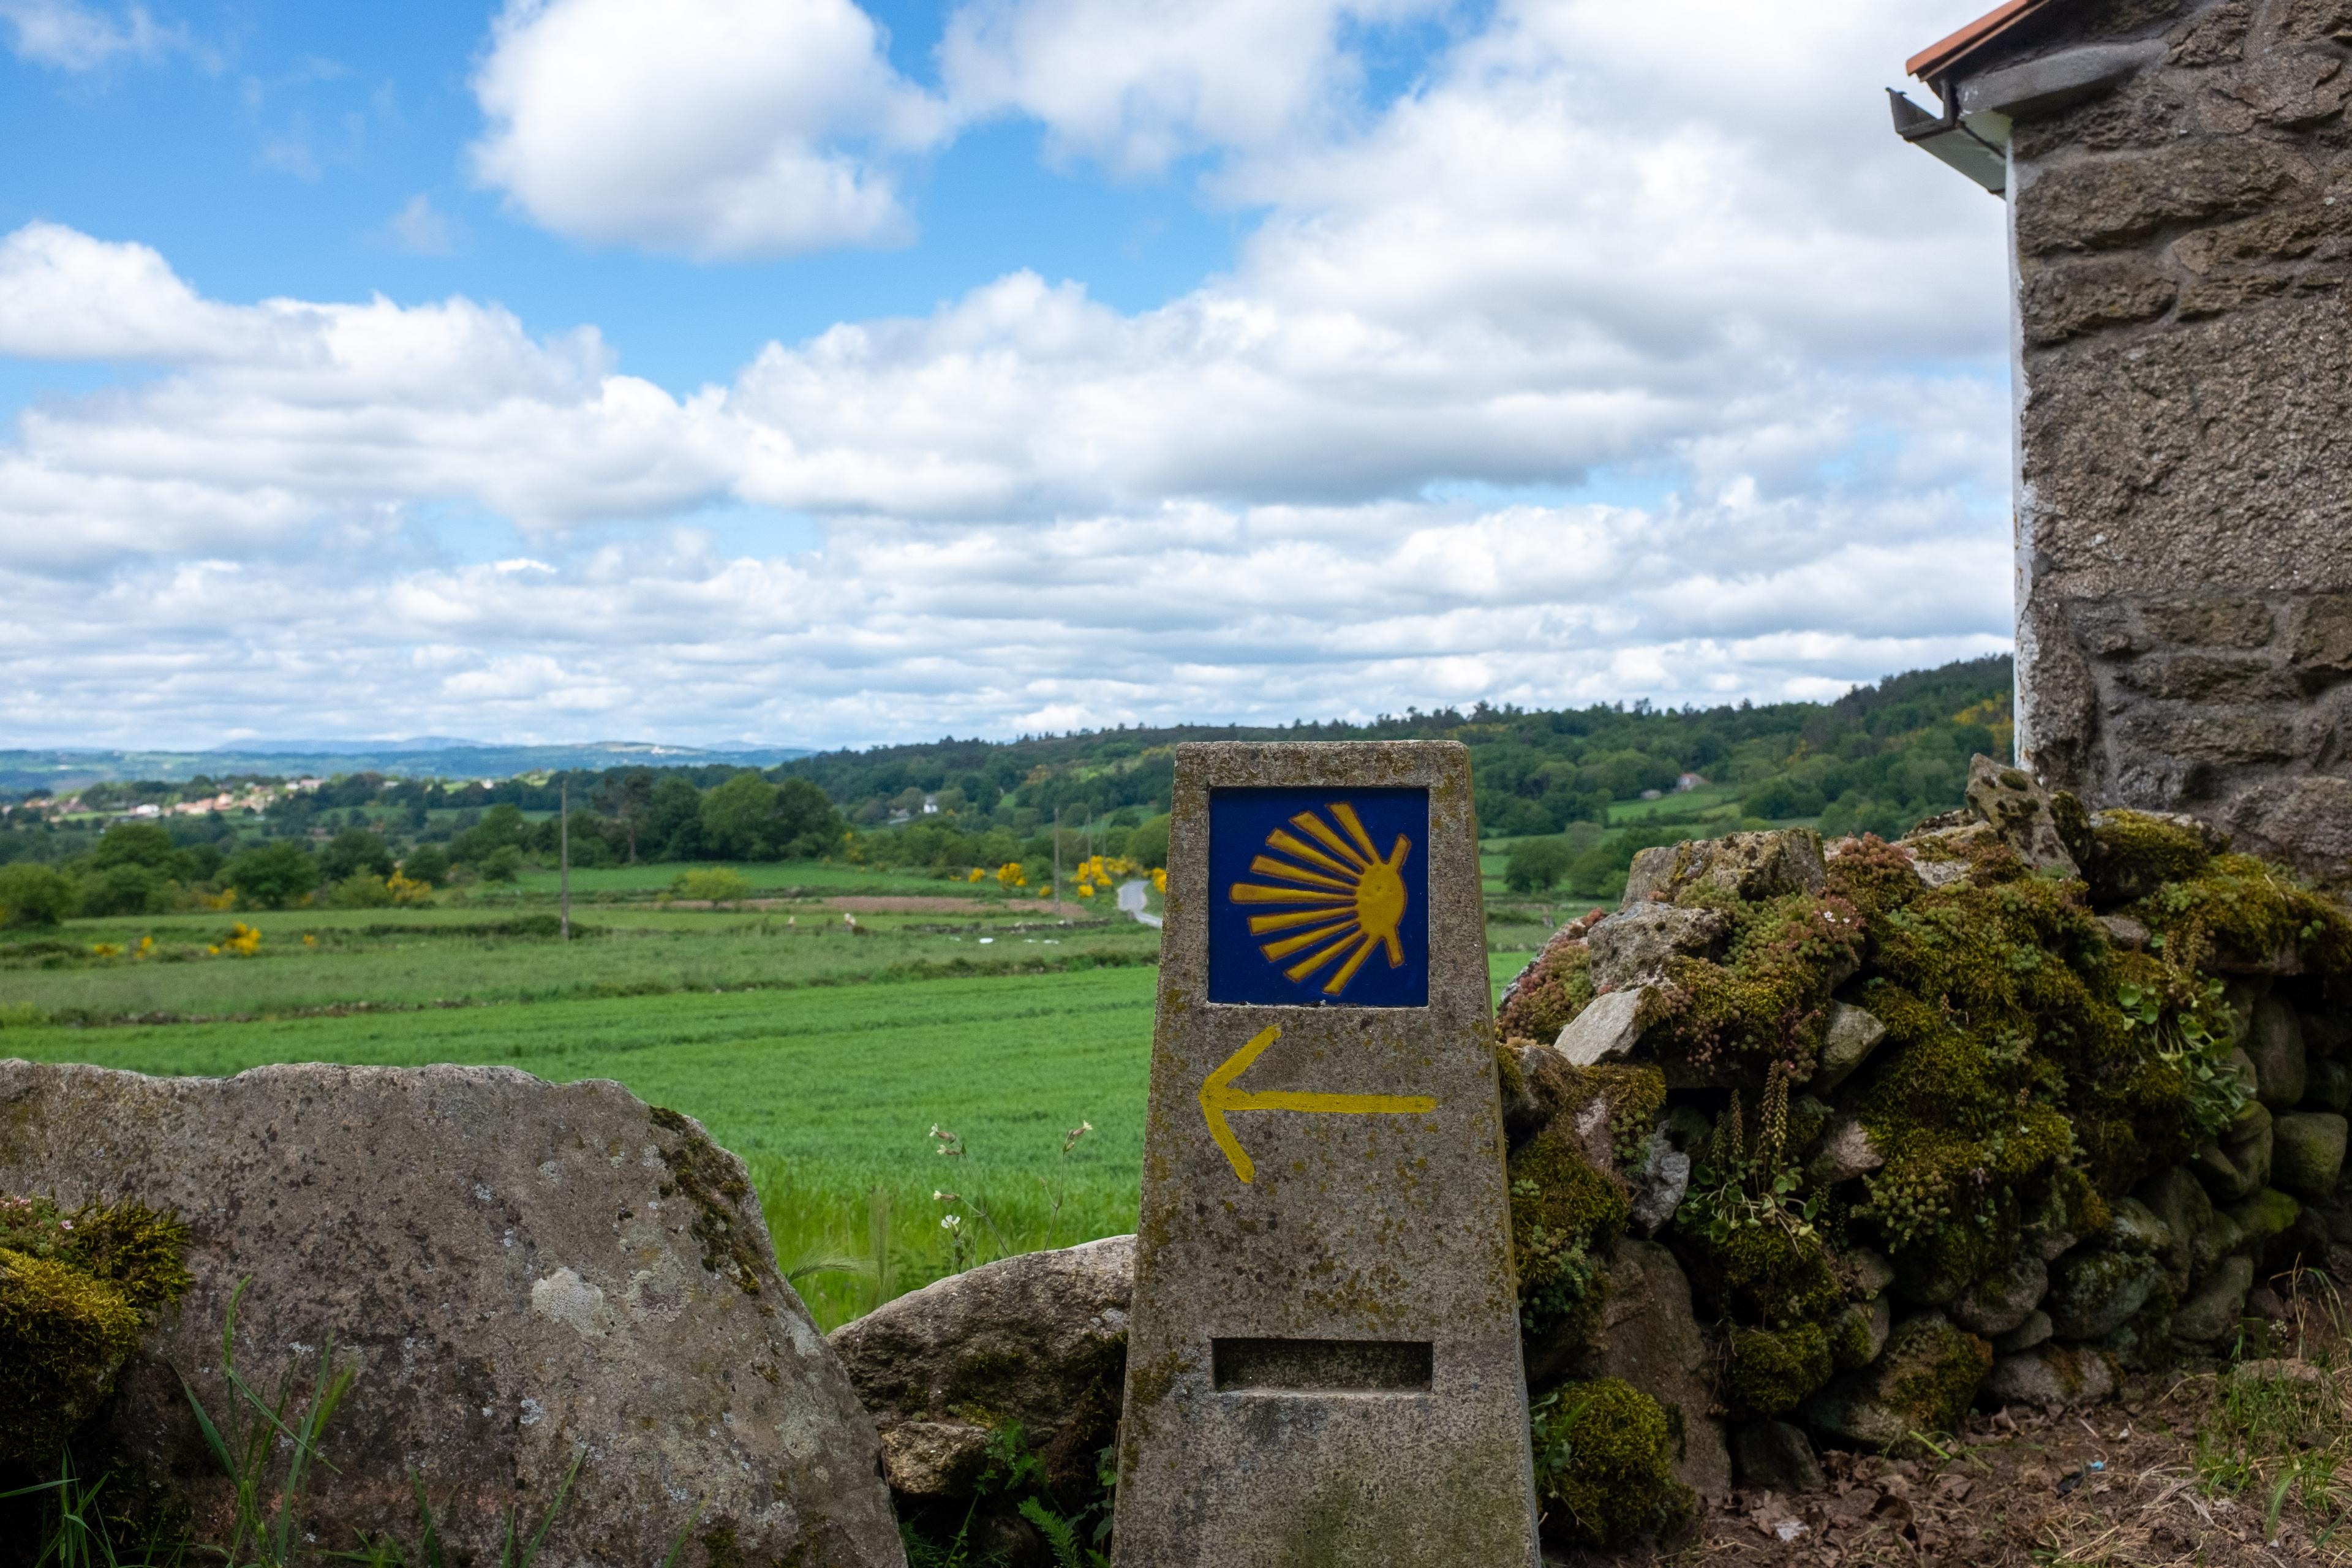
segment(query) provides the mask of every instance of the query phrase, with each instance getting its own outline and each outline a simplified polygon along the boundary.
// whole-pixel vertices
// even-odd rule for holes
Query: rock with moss
[[[1805,1402],[1804,1417],[1814,1429],[1848,1443],[1888,1448],[1911,1444],[1916,1435],[1955,1431],[1994,1360],[1988,1342],[1956,1327],[1943,1314],[1929,1312],[1907,1319],[1894,1329],[1883,1352],[1869,1365],[1837,1377]]]
[[[1608,1283],[1604,1253],[1626,1229],[1631,1206],[1624,1184],[1587,1162],[1570,1127],[1554,1124],[1510,1152],[1507,1163],[1512,1239],[1522,1327],[1531,1350],[1549,1345],[1552,1355],[1564,1357],[1589,1342],[1599,1326]]]
[[[2332,1196],[2342,1173],[2347,1142],[2347,1124],[2346,1117],[2333,1112],[2297,1111],[2277,1117],[2273,1125],[2273,1181],[2281,1188],[2302,1198],[2318,1200]]]
[[[2304,1106],[2307,1109],[2319,1110],[2341,1114],[2352,1109],[2352,1065],[2335,1060],[2313,1060],[2309,1065]]]
[[[1595,990],[1604,993],[1658,984],[1667,977],[1670,962],[1677,958],[1706,957],[1719,952],[1731,934],[1731,921],[1719,910],[1645,900],[1633,905],[1596,924],[1587,939],[1591,953],[1591,974]]]
[[[2053,816],[2050,795],[2024,771],[1979,753],[1971,760],[1965,793],[1970,810],[1990,825],[2028,866],[2072,879],[2080,872]]]
[[[2054,1334],[2054,1325],[2047,1312],[2037,1309],[2015,1328],[1993,1340],[1992,1344],[1997,1355],[2013,1354],[2051,1341]]]
[[[2019,1252],[2005,1264],[1976,1280],[1951,1303],[1948,1310],[1955,1324],[1990,1340],[2017,1328],[2039,1305],[2050,1284],[2047,1267],[2040,1258],[2029,1252]]]
[[[2242,1048],[2251,1059],[2256,1075],[2256,1093],[2263,1103],[2274,1110],[2291,1110],[2304,1100],[2307,1085],[2307,1059],[2301,1028],[2295,1013],[2280,998],[2269,995],[2255,1005]]]
[[[2163,1226],[2168,1239],[2161,1255],[2177,1288],[2186,1288],[2200,1268],[2194,1243],[2212,1215],[2212,1202],[2200,1183],[2185,1168],[2175,1166],[2157,1173],[2137,1188],[2135,1195]]]
[[[1718,1408],[1715,1355],[1695,1313],[1689,1282],[1672,1251],[1659,1244],[1629,1237],[1618,1243],[1612,1263],[1601,1325],[1591,1347],[1575,1359],[1573,1372],[1579,1380],[1617,1379],[1657,1402],[1679,1434],[1673,1467],[1675,1477],[1702,1498],[1719,1500],[1730,1489],[1730,1465]],[[1529,1369],[1538,1387],[1553,1375],[1540,1352],[1530,1357]]]
[[[1809,1438],[1801,1428],[1778,1419],[1749,1422],[1739,1430],[1735,1446],[1740,1481],[1751,1490],[1769,1490],[1791,1495],[1819,1490],[1826,1485],[1824,1475]]]
[[[1826,883],[1823,847],[1819,835],[1805,829],[1735,832],[1716,839],[1693,841],[1637,852],[1629,873],[1623,902],[1629,907],[1646,900],[1672,900],[1687,889],[1700,888],[1746,902],[1759,902],[1785,895],[1822,892]]]
[[[2090,851],[2082,869],[2094,900],[2103,907],[2129,903],[2150,896],[2165,884],[2203,873],[2216,850],[2226,847],[2226,840],[2192,816],[2118,809],[2095,813],[2089,818]]]
[[[1584,935],[1587,928],[1579,922],[1574,930],[1564,926],[1547,944],[1540,953],[1510,983],[1496,1009],[1497,1034],[1504,1038],[1519,1037],[1549,1043],[1591,999],[1595,992],[1590,974],[1591,954]]]
[[[2265,1188],[2227,1210],[2242,1238],[2241,1245],[2252,1253],[2260,1254],[2271,1242],[2287,1234],[2302,1214],[2302,1205],[2294,1197],[2274,1188]]]
[[[126,1489],[182,1506],[206,1533],[233,1508],[232,1483],[206,1464],[180,1372],[216,1418],[236,1407],[221,1370],[223,1319],[241,1279],[238,1370],[262,1390],[317,1371],[324,1343],[359,1375],[330,1430],[303,1524],[326,1547],[383,1532],[413,1538],[415,1485],[446,1508],[438,1531],[449,1561],[496,1562],[509,1510],[528,1521],[548,1510],[580,1453],[588,1455],[559,1517],[565,1562],[657,1563],[684,1527],[730,1535],[744,1562],[793,1561],[897,1568],[905,1561],[873,1426],[842,1366],[776,1266],[758,1197],[742,1165],[687,1117],[650,1107],[608,1080],[553,1085],[508,1068],[275,1065],[226,1079],[157,1079],[84,1066],[0,1061],[0,1192],[53,1192],[69,1207],[128,1196],[187,1217],[187,1296],[154,1323],[87,1436],[113,1453]]]
[[[1606,1378],[1561,1385],[1538,1399],[1530,1411],[1536,1484],[1547,1534],[1569,1545],[1611,1550],[1645,1537],[1666,1536],[1684,1527],[1695,1513],[1695,1494],[1673,1475],[1674,1438],[1669,1416],[1657,1402],[1620,1379]]]
[[[2043,1304],[2053,1321],[2056,1337],[2068,1340],[2096,1340],[2115,1331],[2138,1313],[2166,1279],[2163,1266],[2157,1258],[2143,1253],[2088,1247],[2063,1257],[2052,1269],[2052,1286]]]
[[[1886,1037],[1885,1026],[1865,1008],[1833,1000],[1830,1004],[1815,1074],[1809,1087],[1815,1094],[1830,1095],[1863,1065]]]
[[[2119,1383],[2118,1367],[2111,1355],[2095,1347],[2045,1343],[2032,1350],[1997,1359],[1978,1396],[1989,1404],[2022,1404],[2054,1409],[2087,1405],[2102,1402],[2113,1394]]]
[[[895,1493],[916,1499],[970,1496],[993,1442],[1014,1426],[1043,1464],[1046,1484],[1056,1489],[1092,1487],[1097,1453],[1116,1436],[1125,1370],[1128,1317],[1134,1287],[1134,1237],[1122,1235],[1074,1247],[1016,1256],[942,1279],[894,1300],[834,1331],[829,1339],[881,1437],[884,1472]]]
[[[2253,1279],[2252,1260],[2238,1254],[2221,1260],[2201,1285],[2181,1303],[2173,1315],[2172,1332],[2180,1342],[2211,1347],[2234,1332]]]
[[[1791,1409],[1827,1381],[1834,1370],[1829,1337],[1815,1322],[1799,1322],[1780,1331],[1733,1326],[1729,1333],[1730,1359],[1727,1385],[1733,1409],[1748,1415],[1775,1416]]]
[[[104,1402],[155,1314],[177,1301],[191,1283],[182,1259],[187,1233],[176,1217],[130,1201],[64,1209],[51,1196],[0,1195],[0,1463],[50,1464],[60,1447]]]

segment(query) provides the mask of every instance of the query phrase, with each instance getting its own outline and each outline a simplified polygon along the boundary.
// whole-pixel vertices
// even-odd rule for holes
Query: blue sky
[[[1895,669],[2007,646],[2006,404],[1999,206],[1892,139],[1877,89],[1968,9],[1918,0],[1823,5],[1791,21],[1724,0],[985,0],[858,7],[852,0],[540,0],[393,7],[0,0],[0,744],[199,745],[276,734],[836,743],[1099,723],[1356,714],[1449,702],[1818,697]]]

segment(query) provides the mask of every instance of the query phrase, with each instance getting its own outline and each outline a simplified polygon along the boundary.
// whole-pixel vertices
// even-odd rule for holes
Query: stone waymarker
[[[1167,909],[1122,1433],[1116,1537],[1118,1568],[1533,1565],[1535,1515],[1467,751],[1449,742],[1355,744],[1189,744],[1177,749]]]

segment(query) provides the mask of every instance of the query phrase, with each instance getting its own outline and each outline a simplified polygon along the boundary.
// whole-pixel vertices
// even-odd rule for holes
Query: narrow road
[[[1123,912],[1130,915],[1140,923],[1156,928],[1163,926],[1161,915],[1148,912],[1147,902],[1150,884],[1146,879],[1135,879],[1124,882],[1118,889],[1118,907]]]

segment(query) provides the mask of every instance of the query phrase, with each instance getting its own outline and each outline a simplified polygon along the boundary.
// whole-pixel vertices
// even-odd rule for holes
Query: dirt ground
[[[1840,1451],[1822,1455],[1828,1488],[1801,1496],[1739,1493],[1705,1516],[1690,1537],[1661,1547],[1612,1557],[1573,1553],[1552,1560],[1577,1568],[1850,1568],[1881,1564],[1921,1568],[2151,1568],[2181,1563],[2223,1568],[2352,1563],[2351,1499],[2334,1485],[2331,1461],[2309,1500],[2292,1484],[2282,1491],[2274,1529],[2264,1529],[2279,1475],[2333,1448],[2326,1424],[2285,1442],[2283,1453],[2233,1489],[2210,1439],[2200,1465],[2199,1433],[2230,1426],[2221,1408],[2227,1366],[2187,1366],[2127,1386],[2120,1401],[2072,1414],[2011,1408],[1970,1417],[1966,1432],[1941,1445],[1950,1457],[1900,1460]],[[2264,1363],[2292,1373],[2311,1363]]]

